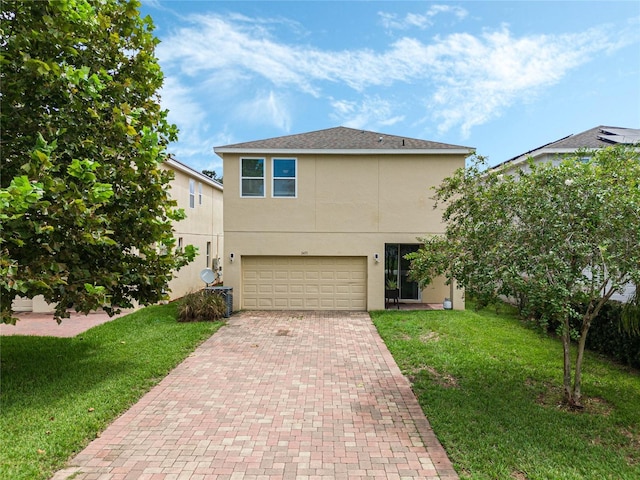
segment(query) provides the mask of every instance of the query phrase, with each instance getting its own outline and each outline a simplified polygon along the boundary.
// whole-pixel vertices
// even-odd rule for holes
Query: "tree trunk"
[[[573,393],[573,401],[572,408],[582,409],[583,407],[581,400],[582,395],[581,392],[581,375],[584,352],[587,336],[592,319],[588,314],[583,320],[580,338],[578,343],[578,347],[575,370]]]
[[[573,404],[573,398],[571,376],[571,365],[570,346],[571,342],[570,335],[570,329],[569,318],[567,314],[563,323],[562,340],[564,356],[564,376],[563,380],[564,392],[564,403],[570,406]]]

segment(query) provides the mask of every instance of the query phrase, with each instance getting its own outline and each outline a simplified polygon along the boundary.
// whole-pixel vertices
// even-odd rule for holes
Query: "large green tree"
[[[176,251],[171,224],[185,215],[167,195],[172,173],[161,167],[168,143],[176,138],[176,128],[168,123],[156,95],[164,80],[154,52],[158,40],[152,35],[153,25],[149,17],[141,19],[138,0],[63,0],[37,1],[3,0],[0,30],[1,129],[2,165],[0,184],[0,289],[2,321],[13,322],[11,304],[16,295],[31,298],[39,294],[56,306],[56,319],[68,316],[68,307],[84,313],[103,306],[109,312],[132,305],[133,300],[146,304],[162,299],[174,271],[194,257],[193,248]]]
[[[631,282],[640,285],[640,158],[637,148],[619,146],[591,152],[578,152],[557,165],[529,163],[523,170],[514,172],[484,171],[482,159],[478,159],[469,167],[458,171],[437,188],[435,201],[445,204],[443,218],[447,223],[445,235],[424,239],[424,246],[411,257],[413,278],[427,285],[436,275],[446,275],[450,280],[455,278],[461,287],[484,304],[502,297],[517,299],[522,309],[544,322],[557,322],[564,349],[564,400],[570,406],[579,408],[582,402],[581,379],[585,341],[590,327],[604,303]],[[572,358],[572,340],[578,341],[574,362]],[[571,330],[572,319],[578,320],[579,330]]]

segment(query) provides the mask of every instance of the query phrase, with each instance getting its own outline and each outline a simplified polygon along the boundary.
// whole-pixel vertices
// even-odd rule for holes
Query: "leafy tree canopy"
[[[578,152],[557,165],[529,163],[527,167],[516,172],[483,171],[483,159],[478,157],[471,167],[459,170],[436,189],[436,201],[445,204],[443,218],[447,223],[445,236],[424,239],[422,249],[409,256],[412,261],[412,277],[425,285],[439,274],[455,280],[484,305],[502,296],[518,300],[523,311],[545,321],[552,319],[560,323],[565,354],[564,363],[565,402],[578,408],[581,403],[581,373],[584,344],[591,323],[604,303],[631,281],[640,286],[640,157],[637,148],[618,146],[592,152]],[[570,353],[571,338],[579,340],[573,380]],[[570,331],[570,318],[581,319],[581,331]]]
[[[223,183],[223,178],[222,176],[218,176],[215,170],[208,170],[204,169],[206,170],[202,170],[202,173],[207,176],[220,183]]]
[[[176,127],[168,124],[156,94],[164,79],[153,52],[157,44],[150,17],[140,18],[138,0],[62,0],[40,1],[3,0],[0,31],[2,50],[0,54],[2,154],[2,175],[0,181],[0,286],[2,322],[13,320],[10,304],[16,295],[31,298],[39,294],[56,306],[56,319],[66,317],[70,306],[83,313],[103,306],[108,312],[131,306],[134,300],[144,304],[161,299],[174,270],[188,262],[195,254],[192,247],[176,252],[171,223],[185,216],[169,198],[167,186],[173,174],[159,167],[166,157],[166,145],[176,137]]]

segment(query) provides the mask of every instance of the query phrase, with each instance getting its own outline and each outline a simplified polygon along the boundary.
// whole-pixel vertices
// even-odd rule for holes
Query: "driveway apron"
[[[365,312],[242,312],[231,317],[223,327],[72,460],[69,467],[54,475],[54,480],[207,479],[282,479],[345,478],[390,479],[413,478],[450,480],[458,478],[444,450],[433,433],[410,387]]]

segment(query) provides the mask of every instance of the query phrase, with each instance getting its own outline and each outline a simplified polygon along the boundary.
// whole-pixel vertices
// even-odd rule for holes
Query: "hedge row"
[[[624,331],[621,327],[621,321],[623,304],[611,301],[604,305],[597,316],[593,321],[589,330],[585,346],[589,350],[603,354],[619,362],[640,369],[640,336]],[[571,322],[571,328],[579,332],[581,325],[581,319],[576,319]],[[558,324],[549,324],[547,328],[549,332],[557,331]],[[579,312],[584,308],[577,308]]]
[[[610,302],[605,304],[592,324],[587,336],[586,347],[590,350],[598,352],[608,356],[622,363],[636,368],[640,368],[640,335],[634,335],[621,330],[620,325],[623,305],[617,302]]]

